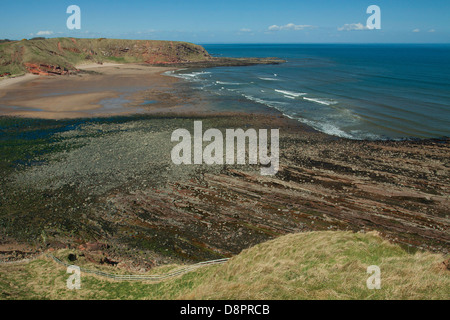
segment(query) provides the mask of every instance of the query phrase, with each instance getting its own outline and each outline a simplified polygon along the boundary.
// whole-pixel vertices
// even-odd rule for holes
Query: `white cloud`
[[[314,28],[314,26],[310,25],[296,25],[292,23],[289,23],[283,26],[273,25],[268,28],[269,31],[275,31],[288,30],[292,30],[296,31],[301,30],[312,28]]]
[[[51,35],[55,32],[51,31],[40,31],[36,33],[37,36],[50,35]]]
[[[369,30],[369,28],[361,23],[353,23],[351,24],[343,24],[345,25],[339,28],[338,27],[338,31],[354,31]]]
[[[251,32],[252,30],[247,28],[244,28],[240,29],[240,32]]]
[[[418,29],[414,29],[412,32],[416,33],[420,32],[420,29],[416,28]]]
[[[435,29],[430,29],[428,32],[432,33],[435,32]]]

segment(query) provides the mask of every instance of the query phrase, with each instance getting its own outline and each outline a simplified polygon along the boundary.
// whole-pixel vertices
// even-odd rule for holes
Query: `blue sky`
[[[63,37],[96,38],[101,37],[135,39],[181,40],[199,43],[373,43],[450,43],[450,0],[289,0],[230,0],[226,1],[204,0],[130,0],[126,1],[106,0],[87,1],[83,0],[53,0],[25,1],[1,1],[0,38],[19,39],[38,36],[53,37]],[[381,8],[381,30],[368,30],[364,27],[369,16],[366,12],[367,7],[374,4]],[[81,30],[69,30],[66,26],[66,21],[69,16],[66,12],[68,5],[78,5],[81,9]]]

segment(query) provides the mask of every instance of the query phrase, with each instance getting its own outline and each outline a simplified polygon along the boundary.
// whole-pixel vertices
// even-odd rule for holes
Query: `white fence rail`
[[[165,280],[187,273],[195,270],[201,267],[226,263],[229,259],[225,257],[224,259],[220,259],[202,262],[195,264],[182,267],[164,274],[158,275],[120,275],[108,273],[96,270],[92,270],[80,267],[80,271],[85,273],[94,274],[103,277],[119,281],[160,281]],[[73,265],[62,261],[53,255],[47,254],[47,256],[54,260],[57,263],[66,267]]]

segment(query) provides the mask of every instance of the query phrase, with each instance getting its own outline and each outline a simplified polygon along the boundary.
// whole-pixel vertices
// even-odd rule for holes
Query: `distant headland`
[[[65,75],[79,71],[76,66],[88,63],[95,63],[102,64],[107,62],[122,63],[140,63],[155,66],[193,67],[238,66],[261,64],[279,64],[285,61],[275,58],[234,58],[212,57],[202,46],[186,42],[150,40],[126,40],[101,38],[93,39],[59,38],[34,38],[29,40],[24,39],[20,41],[6,40],[0,41],[0,77],[5,77],[21,75],[28,73],[42,75]]]

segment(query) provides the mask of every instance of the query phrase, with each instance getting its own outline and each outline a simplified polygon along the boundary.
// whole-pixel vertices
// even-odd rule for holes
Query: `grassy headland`
[[[184,42],[154,41],[123,40],[107,39],[83,39],[61,38],[38,40],[25,40],[0,44],[0,74],[6,72],[13,74],[29,72],[33,68],[49,69],[49,67],[60,68],[67,71],[76,70],[75,66],[84,63],[101,63],[106,62],[129,63],[133,62],[150,63],[167,63],[197,61],[209,59],[209,54],[200,46]],[[42,65],[49,66],[46,68],[40,66]],[[44,72],[49,70],[41,70]]]
[[[82,273],[81,289],[71,291],[66,288],[66,281],[69,275],[64,268],[47,257],[42,257],[27,263],[7,265],[0,265],[0,299],[295,299],[437,299],[448,300],[450,296],[450,273],[443,264],[444,256],[425,252],[408,253],[396,245],[390,244],[372,232],[367,234],[333,231],[326,231],[286,235],[245,250],[222,265],[204,267],[189,273],[171,279],[156,283],[148,281],[115,281],[86,273]],[[115,267],[93,265],[77,250],[61,250],[53,253],[67,263],[73,264],[89,269],[118,274],[122,272]],[[366,268],[371,265],[377,265],[381,271],[381,289],[369,290],[366,283],[368,276]],[[156,268],[147,274],[164,274],[181,266],[170,265]],[[67,258],[70,253],[77,255],[77,261],[70,262]]]
[[[264,59],[250,58],[246,59],[220,58],[211,57],[203,47],[192,43],[172,41],[140,40],[125,40],[101,38],[97,39],[52,38],[46,39],[12,41],[0,43],[0,75],[18,75],[26,73],[45,74],[64,74],[76,71],[76,66],[85,63],[103,63],[107,62],[124,63],[142,63],[161,66],[194,66],[198,67],[215,66],[249,65],[263,63],[279,63],[283,61],[276,59]]]

